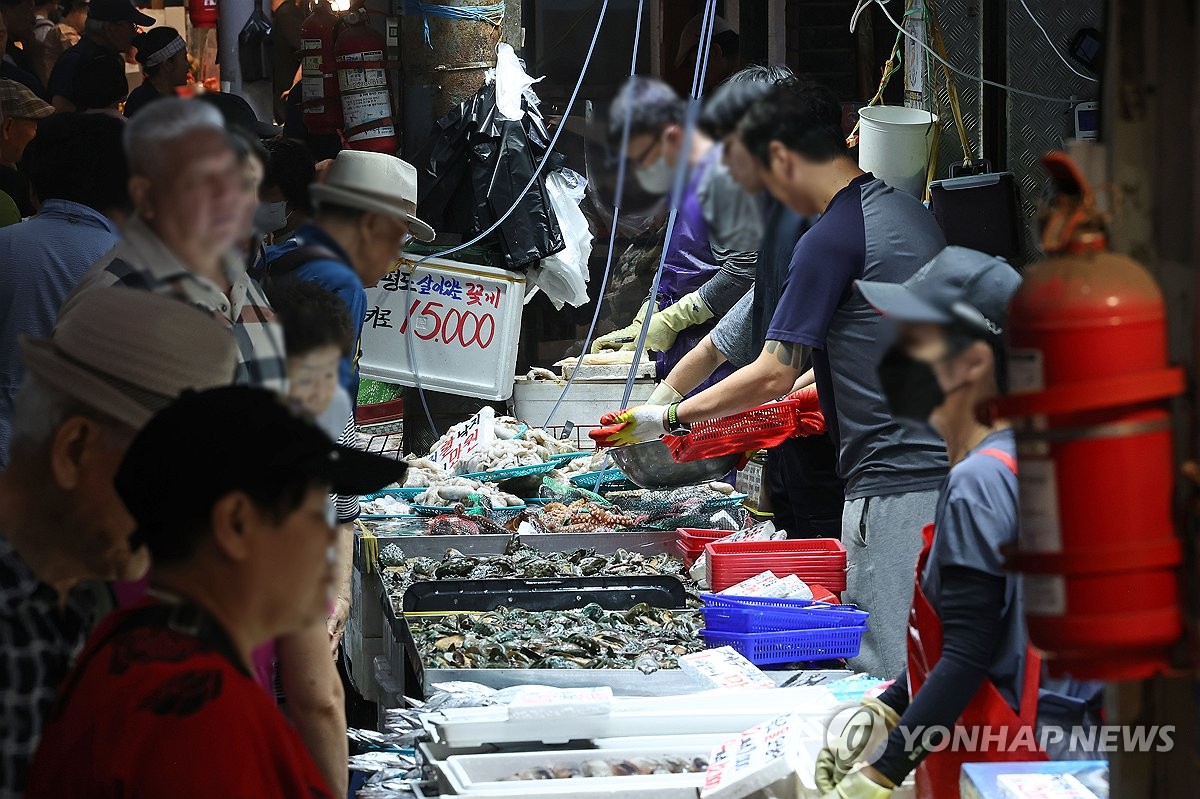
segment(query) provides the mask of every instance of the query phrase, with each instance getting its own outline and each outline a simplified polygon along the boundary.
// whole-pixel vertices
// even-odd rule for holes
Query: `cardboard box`
[[[735,483],[736,490],[747,495],[745,503],[748,509],[760,513],[769,514],[772,510],[770,500],[769,484],[766,478],[766,470],[767,466],[765,453],[759,453],[750,460],[743,469],[737,472]]]

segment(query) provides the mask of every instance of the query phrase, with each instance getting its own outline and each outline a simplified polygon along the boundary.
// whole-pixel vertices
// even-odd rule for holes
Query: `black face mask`
[[[931,367],[928,363],[912,358],[901,347],[893,346],[885,355],[878,367],[878,374],[883,392],[894,419],[926,423],[933,411],[943,403],[946,398]]]

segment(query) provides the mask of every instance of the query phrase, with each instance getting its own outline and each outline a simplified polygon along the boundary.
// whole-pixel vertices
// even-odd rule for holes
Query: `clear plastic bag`
[[[588,302],[587,283],[590,276],[588,265],[592,247],[592,236],[586,219],[579,206],[585,194],[587,182],[583,176],[567,168],[562,168],[547,174],[545,181],[546,194],[563,235],[564,249],[542,260],[528,272],[528,280],[544,292],[558,310],[566,304],[579,307]]]

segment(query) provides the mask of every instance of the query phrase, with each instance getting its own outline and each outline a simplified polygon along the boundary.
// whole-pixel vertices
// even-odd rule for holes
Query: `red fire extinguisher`
[[[188,0],[188,8],[190,20],[193,27],[202,28],[216,28],[218,20],[218,0]]]
[[[1051,209],[1043,215],[1043,247],[1049,258],[1031,268],[1009,308],[1009,395],[997,402],[995,410],[1016,425],[1020,464],[1021,529],[1016,566],[1022,572],[1027,629],[1032,643],[1047,654],[1050,673],[1092,679],[1141,679],[1167,669],[1171,647],[1183,634],[1176,570],[1183,554],[1170,517],[1174,479],[1171,425],[1167,401],[1184,390],[1183,370],[1169,367],[1163,296],[1151,275],[1133,259],[1108,251],[1103,221],[1086,180],[1065,153],[1051,153],[1042,159],[1058,190]]]
[[[367,24],[366,15],[355,11],[344,18],[344,26],[337,36],[334,51],[337,70],[337,82],[341,100],[344,135],[347,146],[352,149],[395,154],[400,147],[395,127],[384,56],[386,46],[383,37]]]
[[[334,60],[334,46],[336,29],[339,20],[327,3],[322,1],[318,3],[312,14],[301,25],[301,78],[303,119],[310,134],[316,135],[337,133],[342,128],[342,108],[338,92],[338,84]]]

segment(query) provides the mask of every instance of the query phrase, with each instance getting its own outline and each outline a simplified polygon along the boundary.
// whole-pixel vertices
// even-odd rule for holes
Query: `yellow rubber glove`
[[[651,319],[645,347],[652,352],[664,352],[670,349],[680,332],[690,327],[704,323],[713,318],[714,314],[697,291],[687,295],[672,305],[654,314]]]
[[[823,793],[822,799],[887,799],[893,794],[894,789],[879,784],[870,779],[863,771],[859,770],[850,773],[832,789]]]
[[[635,316],[634,320],[626,327],[596,338],[589,351],[594,354],[606,351],[635,351],[637,338],[640,334],[648,307],[648,303],[645,303]]]
[[[659,405],[668,406],[678,402],[682,402],[685,397],[664,381],[659,383],[646,402],[649,405]]]
[[[899,724],[900,718],[894,709],[875,698],[863,698],[858,710],[848,721],[839,739],[830,747],[823,748],[817,757],[814,778],[818,789],[825,793],[833,790],[866,753],[867,747],[876,743]],[[877,731],[878,725],[882,725],[882,731]]]

